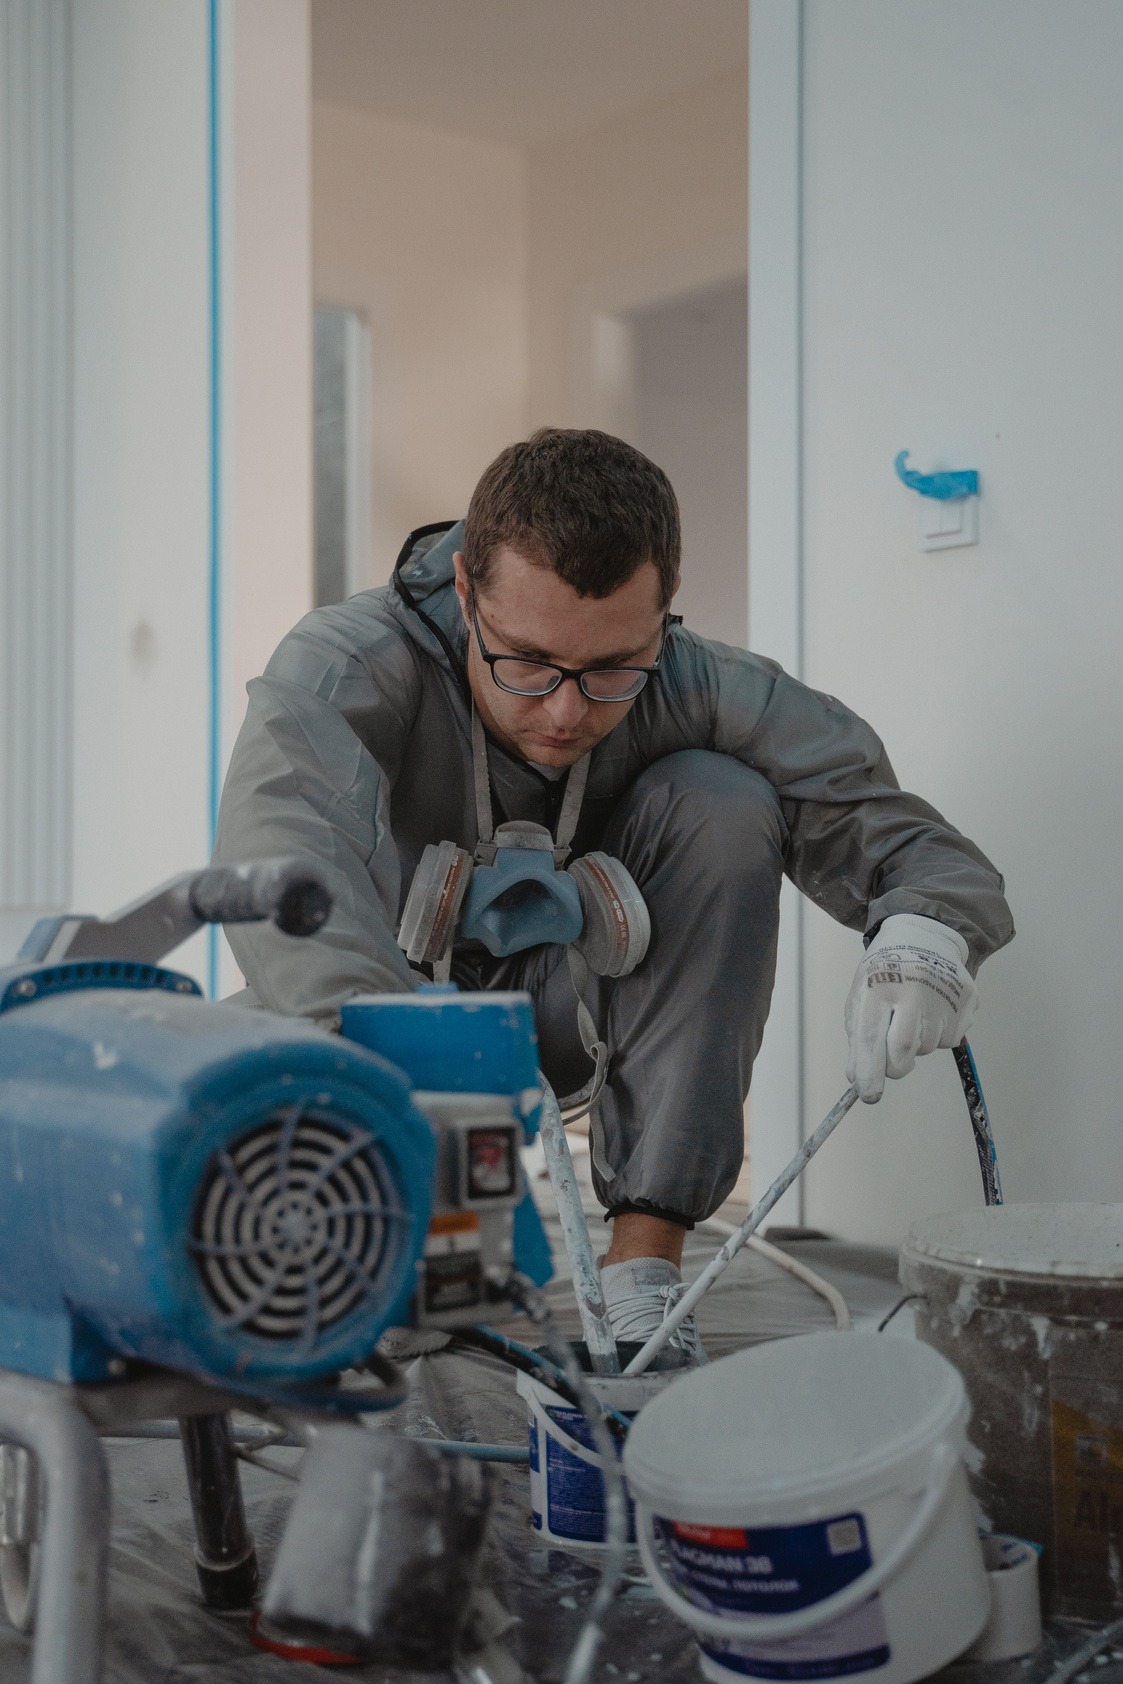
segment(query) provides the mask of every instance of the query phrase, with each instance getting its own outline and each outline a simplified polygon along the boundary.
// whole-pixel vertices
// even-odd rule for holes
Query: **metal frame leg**
[[[34,1629],[39,1576],[39,1559],[42,1528],[42,1487],[37,1460],[31,1451],[16,1444],[0,1444],[0,1598],[7,1618],[17,1631],[28,1636]]]
[[[230,1418],[225,1413],[180,1418],[181,1439],[197,1538],[196,1566],[204,1602],[212,1609],[231,1611],[251,1606],[259,1581],[254,1542],[247,1526]]]
[[[81,1410],[71,1388],[0,1369],[0,1438],[16,1441],[34,1453],[46,1488],[46,1515],[41,1549],[39,1590],[31,1684],[98,1684],[101,1669],[110,1514],[110,1493],[107,1464],[97,1431]]]

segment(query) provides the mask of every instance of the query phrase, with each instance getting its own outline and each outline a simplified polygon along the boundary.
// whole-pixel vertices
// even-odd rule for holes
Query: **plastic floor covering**
[[[114,1494],[104,1684],[307,1684],[330,1676],[390,1684],[444,1684],[450,1675],[409,1673],[375,1664],[328,1669],[271,1656],[250,1646],[244,1616],[215,1616],[201,1606],[192,1558],[194,1535],[179,1443],[166,1440],[107,1441]],[[530,1526],[527,1469],[515,1464],[496,1468],[496,1496],[481,1578],[515,1620],[504,1643],[539,1684],[559,1684],[600,1571],[595,1556],[542,1547]],[[439,1352],[411,1364],[411,1397],[394,1418],[394,1430],[416,1437],[524,1445],[527,1418],[510,1369],[493,1360]],[[704,1301],[699,1323],[711,1360],[762,1340],[835,1325],[829,1305],[779,1266],[751,1251],[743,1251]],[[594,1675],[597,1684],[686,1684],[701,1679],[693,1639],[650,1589],[635,1559],[611,1615]],[[790,1248],[844,1293],[856,1328],[875,1326],[901,1297],[893,1250],[803,1240]],[[242,1464],[244,1498],[265,1579],[285,1523],[302,1451],[275,1449],[267,1454],[281,1474]],[[951,1684],[1035,1684],[1081,1639],[1073,1635],[1054,1640],[1027,1662],[947,1669],[941,1677]],[[559,1276],[547,1290],[562,1332],[576,1339],[579,1328],[548,1184],[534,1187],[555,1248]],[[31,1678],[31,1645],[0,1620],[0,1682],[23,1684]],[[721,1236],[701,1228],[690,1237],[683,1267],[692,1279],[721,1243]],[[1123,1684],[1123,1669],[1109,1665],[1096,1668],[1097,1684]],[[600,1251],[600,1212],[586,1189],[594,1246]],[[907,1306],[892,1323],[893,1336],[911,1336]],[[529,1338],[524,1317],[511,1326],[513,1338]],[[742,1213],[729,1207],[721,1214],[737,1220]]]

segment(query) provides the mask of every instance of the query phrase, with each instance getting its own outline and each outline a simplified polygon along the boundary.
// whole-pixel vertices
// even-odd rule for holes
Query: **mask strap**
[[[485,732],[473,700],[471,725],[472,732],[473,769],[478,841],[476,856],[477,863],[494,864],[494,818],[491,797]],[[568,857],[580,814],[589,768],[591,751],[570,768],[555,836],[554,863],[560,869]]]
[[[495,851],[493,843],[494,828],[493,811],[491,799],[485,733],[473,700],[471,721],[474,783],[477,821],[478,844],[476,858],[478,863],[493,864]]]
[[[589,969],[584,957],[571,945],[565,950],[571,980],[577,1000],[577,1022],[583,1046],[587,1054],[594,1062],[594,1075],[588,1084],[564,1103],[568,1106],[578,1104],[582,1109],[564,1118],[567,1125],[588,1113],[590,1125],[590,1150],[593,1164],[606,1184],[615,1178],[616,1171],[606,1162],[603,1126],[598,1103],[607,1076],[608,1048],[599,1038],[592,1017],[584,1001],[583,994],[589,979]]]
[[[595,1024],[582,996],[590,978],[586,960],[570,945],[565,952],[577,1003],[578,1028],[584,1049],[595,1065],[592,1080],[570,1100],[583,1108],[565,1121],[575,1121],[587,1113],[590,1119],[590,1145],[592,1162],[606,1184],[614,1179],[616,1171],[606,1161],[603,1128],[597,1104],[607,1076],[608,1048],[598,1037]],[[471,724],[478,841],[475,856],[477,863],[493,865],[496,849],[485,731],[473,701]],[[554,861],[559,870],[568,856],[582,805],[592,751],[571,767],[555,836]],[[435,980],[447,980],[447,971],[440,977],[434,968]]]
[[[570,768],[555,837],[554,860],[558,869],[563,866],[570,853],[570,847],[577,825],[583,800],[591,755],[590,751]]]

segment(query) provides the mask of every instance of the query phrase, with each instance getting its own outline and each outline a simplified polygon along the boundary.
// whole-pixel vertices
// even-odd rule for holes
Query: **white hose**
[[[745,1244],[802,1281],[829,1303],[834,1314],[837,1330],[846,1331],[851,1330],[851,1319],[847,1304],[841,1292],[807,1266],[754,1233]],[[712,1216],[698,1224],[728,1236],[737,1232],[737,1226]]]

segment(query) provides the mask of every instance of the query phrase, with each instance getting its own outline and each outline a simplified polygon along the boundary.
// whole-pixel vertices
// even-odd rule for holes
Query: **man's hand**
[[[858,967],[845,1006],[845,1025],[849,1041],[848,1080],[857,1084],[862,1101],[871,1105],[881,1099],[886,1078],[898,1079],[912,1071],[917,1056],[957,1045],[964,1037],[979,1003],[977,989],[964,964],[969,952],[963,937],[939,922],[919,915],[893,915],[886,919]]]

